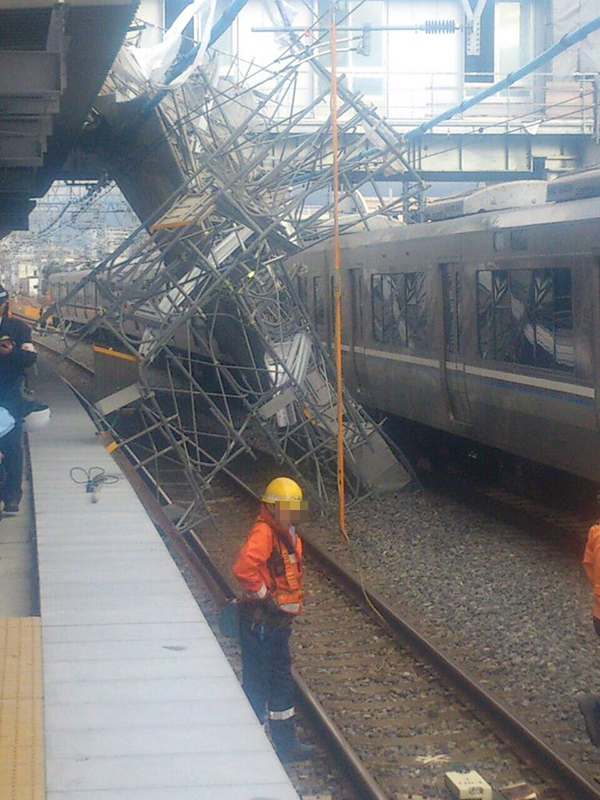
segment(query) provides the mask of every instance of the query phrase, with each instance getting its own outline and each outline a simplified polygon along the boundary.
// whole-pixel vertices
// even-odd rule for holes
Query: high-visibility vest
[[[298,535],[294,544],[275,530],[270,523],[259,516],[248,535],[246,542],[241,549],[233,566],[233,573],[245,589],[258,600],[262,599],[269,593],[276,599],[280,609],[288,614],[297,615],[301,611],[304,592],[303,581],[302,541]]]
[[[303,567],[301,550],[297,552],[295,547],[285,541],[277,532],[273,532],[274,541],[272,553],[267,563],[272,576],[275,588],[273,592],[281,610],[287,613],[296,615],[300,613],[304,594],[303,585]]]

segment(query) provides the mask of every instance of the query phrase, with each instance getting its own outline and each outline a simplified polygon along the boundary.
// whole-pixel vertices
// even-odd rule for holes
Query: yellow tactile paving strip
[[[43,735],[43,693],[41,651],[41,626],[39,617],[0,618],[0,799],[5,800],[45,800]]]

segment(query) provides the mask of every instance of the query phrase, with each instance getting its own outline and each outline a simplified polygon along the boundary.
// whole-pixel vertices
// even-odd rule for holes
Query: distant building
[[[19,294],[30,297],[36,296],[38,291],[39,281],[38,266],[32,262],[18,261],[18,275],[17,290]]]
[[[368,0],[362,3],[338,0],[338,25],[338,65],[351,89],[359,91],[403,133],[454,106],[529,61],[567,33],[598,14],[597,0],[458,0]],[[494,180],[510,172],[512,177],[547,177],[600,160],[597,95],[600,66],[600,33],[596,33],[519,83],[462,114],[458,114],[418,140],[411,154],[412,164],[429,180]],[[274,3],[250,0],[232,25],[215,45],[224,53],[220,71],[237,81],[251,64],[269,64],[280,54],[284,35]],[[148,23],[141,37],[141,44],[154,42],[187,4],[187,0],[141,0],[137,18]],[[330,0],[286,0],[291,22],[302,38],[323,35],[327,44],[327,32],[303,32],[314,19],[308,7],[321,17],[323,29],[329,25]],[[296,92],[308,105],[321,91],[317,77],[308,64],[303,70]],[[455,33],[434,33],[400,28],[425,26],[430,29],[456,26]],[[325,108],[315,112],[315,126],[328,114]],[[218,0],[217,18],[230,3]],[[195,35],[191,24],[185,33]]]

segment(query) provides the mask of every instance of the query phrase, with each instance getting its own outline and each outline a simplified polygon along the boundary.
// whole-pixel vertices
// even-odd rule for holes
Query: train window
[[[407,346],[412,349],[418,349],[426,347],[426,334],[425,297],[425,273],[409,273],[404,276],[405,280],[406,335],[407,339]],[[401,317],[401,303],[399,303],[400,313]]]
[[[323,295],[323,280],[321,276],[315,276],[313,279],[313,299],[314,321],[317,326],[325,326],[326,322],[326,314],[325,303]]]
[[[494,250],[498,252],[505,250],[505,231],[496,231],[493,236],[493,240]]]
[[[445,297],[444,306],[444,318],[446,349],[449,354],[457,353],[461,353],[462,314],[460,272],[449,274],[447,268],[444,264],[443,279],[443,285]]]
[[[455,291],[456,313],[456,344],[457,352],[461,353],[462,325],[463,318],[462,311],[461,280],[461,272],[455,272]]]
[[[395,332],[397,324],[397,315],[395,305],[394,277],[390,275],[380,275],[372,277],[373,326],[373,335],[375,340],[382,343],[395,343]]]
[[[362,272],[362,268],[354,268],[349,271],[350,280],[351,298],[352,324],[351,328],[354,341],[362,341],[363,337],[363,323]]]
[[[561,371],[574,371],[573,326],[571,272],[568,268],[551,269],[479,271],[477,277],[477,298],[479,347],[481,358]]]
[[[373,275],[371,279],[372,312],[373,324],[373,337],[377,342],[396,345],[413,349],[421,349],[427,347],[427,340],[425,306],[425,273],[399,273],[393,274]]]
[[[307,279],[305,275],[298,275],[296,281],[297,279],[297,288],[299,299],[305,307],[307,303]]]
[[[521,229],[517,229],[510,232],[510,240],[512,249],[516,251],[526,251],[528,248],[527,235],[525,230]]]

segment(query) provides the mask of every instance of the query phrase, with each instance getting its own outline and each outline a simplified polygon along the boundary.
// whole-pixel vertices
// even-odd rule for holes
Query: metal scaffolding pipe
[[[437,125],[470,108],[482,101],[515,83],[572,46],[600,28],[600,15],[599,15],[562,38],[545,51],[519,69],[467,100],[438,115],[427,122],[404,134],[404,140],[409,142],[417,138]]]

